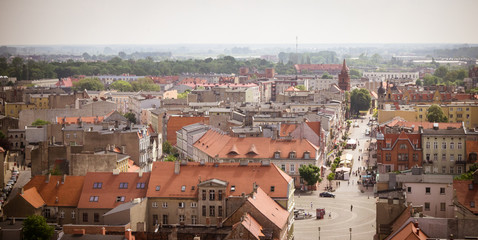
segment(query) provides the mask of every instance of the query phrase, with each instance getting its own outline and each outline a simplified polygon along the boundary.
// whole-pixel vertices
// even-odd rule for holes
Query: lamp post
[[[320,240],[320,233],[321,227],[318,227],[318,231],[319,235],[318,233],[318,239]]]
[[[350,236],[350,240],[353,238],[351,237],[352,235],[351,236],[352,230],[352,228],[349,228]]]

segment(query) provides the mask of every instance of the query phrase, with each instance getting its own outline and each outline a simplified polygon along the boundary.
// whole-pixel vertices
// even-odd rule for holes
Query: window
[[[401,153],[397,155],[398,157],[398,161],[408,161],[408,154],[406,153]]]
[[[475,202],[474,201],[470,201],[470,206],[471,208],[475,208]]]
[[[454,142],[450,142],[450,149],[454,149]]]
[[[429,202],[425,202],[425,211],[430,211],[430,203]]]
[[[197,216],[196,215],[192,215],[191,218],[191,222],[193,225],[197,224]]]
[[[136,188],[139,189],[144,189],[145,187],[145,183],[143,182],[139,182],[138,184],[137,182]]]
[[[160,191],[160,186],[158,184],[155,189],[156,191]]]
[[[462,142],[458,142],[457,145],[457,149],[462,149]]]
[[[223,191],[222,190],[218,190],[218,200],[221,201],[222,201],[223,197]]]
[[[75,211],[72,211],[71,214],[72,215],[72,219],[75,219]]]
[[[453,118],[453,114],[450,114],[450,118]]]
[[[275,159],[279,159],[280,157],[280,152],[274,152],[274,157]]]
[[[411,187],[407,187],[407,192],[410,193],[411,193],[411,189],[413,189]]]
[[[202,206],[202,216],[206,216],[206,206]]]
[[[413,161],[416,161],[414,162],[418,161],[418,154],[413,154]]]
[[[184,208],[185,207],[185,203],[183,202],[179,202],[178,207],[180,208]]]
[[[168,215],[164,214],[163,216],[162,214],[162,223],[164,224],[168,224]]]
[[[96,189],[101,189],[102,187],[102,182],[94,182],[93,188]]]
[[[235,185],[232,185],[231,187],[231,191],[234,192],[235,190]]]
[[[305,152],[304,155],[304,159],[309,159],[310,157],[310,153],[309,152]]]
[[[99,222],[99,214],[98,213],[94,213],[94,222]]]
[[[98,196],[90,196],[90,197],[89,201],[92,202],[98,202],[99,198]]]
[[[209,190],[209,200],[215,200],[215,190]]]
[[[454,167],[450,167],[450,174],[454,174]]]
[[[391,155],[392,154],[388,153],[386,155],[386,161],[391,161]]]
[[[218,217],[222,217],[223,215],[223,207],[222,206],[218,206]]]
[[[66,134],[66,138],[69,139],[70,138],[70,134]]]
[[[270,189],[271,192],[274,192],[275,190],[275,186],[271,186]]]
[[[162,205],[163,208],[167,208],[168,207],[168,203],[167,202],[163,202]]]
[[[152,206],[153,208],[157,208],[158,207],[158,203],[156,202],[152,202]]]
[[[127,189],[128,187],[128,183],[126,182],[121,182],[119,188],[122,189]]]
[[[186,186],[184,185],[182,186],[181,187],[181,192],[185,192],[186,188]]]
[[[400,144],[400,149],[407,149],[407,148],[406,144]]]
[[[60,217],[61,219],[65,218],[65,212],[63,211],[60,212]]]
[[[457,174],[462,174],[463,173],[462,170],[463,170],[461,166],[458,166],[457,169]]]
[[[209,212],[209,216],[214,217],[215,215],[215,206],[210,206],[209,208],[210,214]]]
[[[50,215],[51,213],[49,208],[47,208],[43,210],[44,216],[46,218],[50,218]]]
[[[295,164],[291,164],[290,167],[290,172],[294,173],[295,171]]]
[[[436,152],[433,157],[433,160],[436,161],[438,160],[438,155]]]
[[[281,168],[284,172],[286,169],[286,165],[285,164],[281,164]]]
[[[446,161],[446,154],[442,154],[442,161]]]
[[[445,143],[447,142],[442,142],[442,149],[446,149],[447,144]]]
[[[426,154],[426,160],[429,161],[430,161],[430,154]]]
[[[446,173],[446,167],[444,166],[442,166],[442,172],[443,174]]]
[[[73,135],[74,138],[77,138],[77,134],[75,132]]]
[[[434,142],[434,149],[438,149],[438,142]]]
[[[125,200],[125,196],[118,196],[117,195],[116,202],[124,202]]]
[[[191,208],[196,208],[197,207],[197,203],[195,202],[191,202]]]
[[[290,152],[289,155],[290,160],[291,159],[295,159],[296,157],[296,153],[294,152]]]
[[[426,149],[430,149],[430,142],[426,142]]]
[[[462,154],[458,154],[457,157],[457,161],[462,161]]]
[[[202,190],[202,200],[206,200],[206,190]]]
[[[153,224],[155,225],[158,224],[159,219],[157,214],[153,214],[152,216],[153,220]]]
[[[443,194],[441,195],[445,194],[445,188],[440,188],[440,194]]]
[[[185,215],[179,215],[179,220],[180,222],[184,222],[185,220]]]
[[[440,205],[440,209],[441,211],[445,211],[446,209],[446,203],[445,202],[441,202]]]
[[[462,118],[462,114],[457,114],[457,118]]]
[[[455,154],[450,154],[450,161],[454,161],[455,160],[454,155]]]
[[[431,191],[430,187],[426,187],[426,194],[430,194],[431,192]]]
[[[88,222],[88,213],[83,213],[83,222]]]

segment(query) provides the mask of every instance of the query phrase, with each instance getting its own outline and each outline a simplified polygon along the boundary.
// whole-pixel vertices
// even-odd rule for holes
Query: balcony
[[[464,160],[457,160],[456,162],[455,160],[455,165],[465,165],[466,163],[466,161]]]

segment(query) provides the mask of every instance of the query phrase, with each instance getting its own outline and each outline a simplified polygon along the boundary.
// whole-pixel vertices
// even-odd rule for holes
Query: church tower
[[[345,91],[350,91],[350,82],[349,69],[346,64],[345,59],[344,58],[342,69],[338,76],[339,79],[338,84],[339,88]]]

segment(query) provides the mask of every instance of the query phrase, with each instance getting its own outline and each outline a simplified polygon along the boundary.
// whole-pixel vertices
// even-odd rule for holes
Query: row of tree
[[[458,86],[463,86],[464,84],[463,80],[467,77],[467,71],[464,69],[450,69],[445,66],[439,66],[435,71],[433,75],[427,73],[422,80],[417,80],[416,84],[420,86],[423,85],[427,86],[434,85]]]
[[[109,85],[109,88],[117,90],[121,92],[141,91],[160,91],[160,86],[156,84],[149,78],[141,78],[135,81],[129,82],[122,80],[118,80]],[[104,85],[98,78],[85,78],[77,82],[73,83],[73,88],[80,91],[86,89],[86,90],[99,91],[106,89]]]

